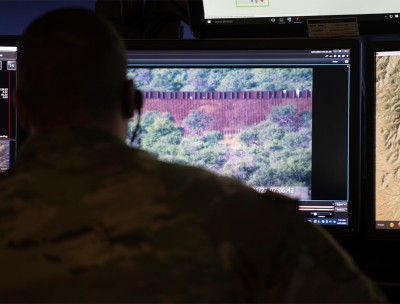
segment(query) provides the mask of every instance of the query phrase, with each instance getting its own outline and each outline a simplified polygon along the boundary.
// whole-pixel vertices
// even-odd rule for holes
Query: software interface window
[[[399,134],[400,115],[399,106],[400,76],[400,51],[385,51],[376,53],[375,64],[376,77],[375,96],[376,101],[375,108],[375,136],[376,140],[375,155],[375,191],[376,213],[376,228],[381,229],[400,229],[400,168],[399,159],[400,155]]]
[[[299,208],[311,222],[326,225],[348,225],[348,125],[350,53],[348,49],[330,49],[326,50],[287,50],[265,51],[258,50],[204,51],[128,51],[129,64],[128,74],[142,91],[145,99],[140,132],[132,144],[148,151],[162,160],[205,168],[218,174],[235,178],[261,192],[269,190],[297,198],[301,201]],[[136,120],[130,123],[131,132],[135,128]]]
[[[382,0],[378,1],[374,0],[307,0],[305,1],[293,0],[203,0],[204,10],[204,15],[205,19],[225,18],[250,18],[273,17],[280,17],[289,16],[294,17],[309,16],[350,15],[373,14],[391,14],[395,12],[400,13],[398,0]]]
[[[7,170],[15,158],[16,138],[16,116],[14,108],[11,102],[11,93],[16,84],[16,54],[17,50],[16,47],[0,46],[0,172]]]

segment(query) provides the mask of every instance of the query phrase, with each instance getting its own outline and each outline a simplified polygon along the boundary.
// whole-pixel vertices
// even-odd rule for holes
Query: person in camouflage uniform
[[[11,169],[0,176],[0,302],[183,302],[187,303],[246,302],[385,302],[386,298],[356,266],[352,260],[324,230],[309,223],[298,213],[296,201],[271,193],[261,194],[235,180],[218,176],[201,169],[162,162],[147,153],[125,145],[127,122],[138,108],[134,84],[126,78],[126,64],[123,43],[111,26],[92,12],[79,9],[65,9],[46,14],[31,24],[21,38],[18,56],[18,89],[14,97],[21,123],[31,134]]]

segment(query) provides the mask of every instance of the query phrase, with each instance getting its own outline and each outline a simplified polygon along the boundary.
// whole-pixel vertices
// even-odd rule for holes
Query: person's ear
[[[140,112],[143,105],[143,101],[141,91],[137,90],[132,79],[130,79],[126,81],[124,88],[124,89],[122,101],[122,113],[124,117],[129,119],[133,117],[135,111]]]
[[[31,131],[31,124],[27,114],[26,103],[23,96],[19,90],[17,89],[12,92],[12,94],[14,106],[16,110],[17,116],[19,123],[22,127],[24,129],[28,131]]]

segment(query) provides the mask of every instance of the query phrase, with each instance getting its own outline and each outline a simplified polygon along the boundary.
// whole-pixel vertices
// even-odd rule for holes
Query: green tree
[[[221,92],[238,91],[247,91],[252,90],[255,86],[253,79],[253,74],[251,73],[251,69],[229,69],[225,76],[220,82],[216,90]]]
[[[298,113],[298,111],[295,105],[291,104],[288,105],[276,107],[271,110],[270,117],[269,119],[279,128],[281,128],[285,131],[295,131],[299,128],[300,124]]]
[[[303,186],[310,187],[311,171],[311,113],[305,112],[298,114],[296,106],[291,105],[273,108],[266,120],[238,134],[236,138],[242,145],[241,158],[229,160],[225,165],[225,172],[234,176],[254,187],[298,186]]]
[[[150,111],[143,114],[141,125],[141,131],[138,138],[138,142],[142,148],[152,153],[156,156],[163,160],[167,160],[171,161],[175,159],[183,134],[183,130],[175,125],[174,118],[168,113],[162,113]],[[130,127],[131,130],[134,127]]]
[[[271,68],[267,69],[263,68],[256,68],[252,70],[256,84],[255,90],[259,90],[263,91],[268,90],[297,90],[312,89],[312,69],[308,68]]]
[[[235,91],[297,90],[312,89],[312,69],[306,68],[150,68],[130,68],[128,71],[128,77],[134,79],[139,89],[147,91],[156,91],[169,92],[186,91],[207,92],[218,91],[222,92]]]
[[[255,155],[251,153],[248,149],[244,148],[243,149],[235,150],[231,151],[229,160],[225,163],[223,169],[222,173],[225,175],[230,176],[239,180],[244,183],[247,183],[250,178],[259,168],[260,164],[257,160]]]
[[[228,159],[229,153],[228,147],[220,142],[223,138],[222,133],[214,131],[208,131],[203,134],[203,136],[187,136],[182,139],[178,154],[178,162],[185,164],[193,165],[207,169],[220,174],[223,166]]]
[[[128,77],[129,79],[133,79],[138,89],[143,90],[148,90],[150,86],[152,79],[152,69],[136,68],[131,68],[127,70]]]
[[[199,110],[191,110],[188,115],[182,122],[182,127],[184,127],[187,132],[191,135],[201,135],[208,127],[211,123],[212,121],[212,117]]]

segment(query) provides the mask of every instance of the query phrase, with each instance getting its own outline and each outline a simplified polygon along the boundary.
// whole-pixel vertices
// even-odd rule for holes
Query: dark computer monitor
[[[367,44],[366,57],[366,141],[365,188],[365,206],[367,214],[367,225],[370,236],[378,238],[400,238],[400,135],[399,131],[400,121],[400,41],[372,41]]]
[[[202,167],[219,174],[236,178],[261,192],[270,190],[299,199],[299,209],[310,222],[326,226],[331,232],[350,233],[357,231],[357,215],[359,196],[359,132],[360,117],[359,88],[359,44],[357,40],[281,40],[126,40],[128,61],[128,76],[134,79],[144,98],[144,106],[141,119],[141,130],[132,144],[146,150],[163,160]],[[131,135],[137,122],[133,121],[130,126]]]
[[[17,37],[0,37],[0,172],[6,171],[14,161],[16,157],[17,139],[17,123],[16,114],[12,100],[12,92],[16,86],[16,71],[17,67],[16,63],[17,53]]]
[[[313,33],[317,35],[324,30],[324,35],[347,36],[354,35],[356,29],[360,35],[390,34],[400,34],[400,7],[397,0],[383,0],[379,1],[371,0],[354,1],[342,0],[309,0],[305,1],[291,0],[281,0],[277,1],[269,0],[189,0],[188,4],[192,31],[198,37],[204,38],[231,37],[288,37],[311,36],[309,28],[315,29]],[[318,22],[323,19],[325,24]]]

